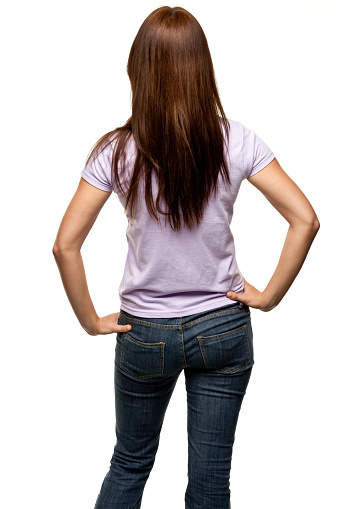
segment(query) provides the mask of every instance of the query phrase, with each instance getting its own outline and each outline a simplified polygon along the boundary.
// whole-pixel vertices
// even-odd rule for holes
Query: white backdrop
[[[3,71],[1,101],[2,143],[1,198],[1,292],[2,298],[1,353],[1,506],[10,509],[29,506],[35,509],[92,509],[108,468],[115,441],[113,370],[115,335],[91,337],[82,330],[66,297],[52,251],[59,223],[76,189],[87,154],[99,136],[123,124],[130,114],[130,90],[126,70],[127,58],[133,40],[143,19],[161,4],[154,1],[130,2],[62,0],[49,2],[36,1],[7,3],[2,12]],[[255,364],[238,422],[231,475],[232,509],[256,508],[265,509],[336,508],[338,501],[337,489],[338,427],[338,334],[336,325],[338,272],[335,240],[338,232],[338,108],[337,51],[338,20],[334,1],[269,0],[227,2],[186,0],[179,3],[197,17],[207,35],[225,114],[252,129],[268,144],[282,166],[310,200],[322,225],[300,273],[280,305],[268,314],[252,309]],[[247,281],[263,290],[277,263],[289,225],[248,181],[243,182],[236,204],[232,226],[239,266]],[[91,297],[100,316],[120,310],[118,290],[127,251],[125,232],[127,220],[117,197],[111,195],[84,244],[82,251]],[[167,412],[156,461],[144,492],[143,509],[184,509],[184,495],[187,479],[186,397],[182,372]]]

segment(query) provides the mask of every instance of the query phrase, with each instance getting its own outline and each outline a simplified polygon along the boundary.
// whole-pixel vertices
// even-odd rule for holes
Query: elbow
[[[54,244],[52,250],[53,256],[56,257],[59,255],[60,251],[60,250],[57,244]]]
[[[311,227],[314,232],[317,233],[320,228],[320,222],[317,216],[314,216],[312,219],[311,223]]]
[[[306,228],[317,231],[320,227],[320,222],[316,214],[314,213],[315,214],[303,215],[305,216],[299,218],[294,224],[296,226],[306,227]]]
[[[309,225],[309,229],[311,238],[315,238],[320,228],[320,222],[316,215],[310,222]]]
[[[317,232],[320,228],[320,222],[318,218],[316,218],[314,222],[314,227]]]
[[[53,246],[52,251],[54,258],[57,258],[63,255],[68,255],[66,254],[80,252],[80,248],[79,248],[76,246],[59,246],[61,245],[55,243]]]
[[[293,229],[296,228],[310,233],[310,235],[315,236],[320,228],[320,222],[317,216],[315,215],[308,218],[303,218],[303,219],[296,222],[290,223],[290,225]]]

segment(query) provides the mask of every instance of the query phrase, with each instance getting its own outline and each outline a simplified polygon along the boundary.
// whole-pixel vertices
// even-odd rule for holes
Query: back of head
[[[222,107],[217,88],[211,56],[205,34],[195,17],[182,7],[164,7],[154,10],[143,22],[131,47],[127,68],[132,90],[132,116],[123,127],[114,131],[118,138],[117,148],[112,166],[115,179],[119,181],[118,162],[123,154],[127,139],[132,133],[138,151],[131,185],[126,195],[132,214],[133,205],[137,200],[137,188],[141,177],[145,177],[145,199],[150,215],[158,221],[158,213],[168,216],[172,229],[180,230],[182,219],[187,227],[192,228],[199,223],[205,206],[212,191],[216,192],[218,176],[221,171],[224,180],[230,182],[225,150],[227,146],[229,124]],[[158,183],[158,197],[154,205],[150,178],[155,171]],[[167,211],[162,211],[160,205],[161,200],[166,204]]]
[[[152,119],[158,119],[162,128],[165,117],[175,124],[180,123],[182,130],[186,127],[188,122],[199,118],[200,110],[207,107],[215,109],[215,99],[218,95],[210,53],[205,35],[200,25],[193,15],[181,7],[161,7],[150,14],[142,24],[132,46],[129,57],[127,69],[131,83],[132,93],[132,125],[145,112],[152,114]]]

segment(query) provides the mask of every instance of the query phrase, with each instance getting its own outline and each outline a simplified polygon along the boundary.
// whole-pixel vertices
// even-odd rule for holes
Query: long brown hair
[[[97,155],[114,141],[111,175],[126,200],[125,210],[130,206],[131,218],[136,203],[139,183],[143,175],[145,184],[145,200],[150,216],[159,222],[158,213],[168,216],[172,230],[179,231],[181,227],[181,214],[185,225],[190,229],[200,224],[204,209],[212,192],[216,195],[219,172],[225,182],[230,183],[227,159],[229,132],[229,123],[224,112],[218,93],[211,56],[205,35],[196,18],[182,7],[165,7],[156,8],[141,25],[130,50],[127,69],[131,84],[132,98],[132,114],[125,125],[105,134],[95,145],[87,158],[86,165],[93,155]],[[132,134],[137,151],[132,174],[128,189],[123,189],[120,181],[118,167],[123,168],[126,161],[125,148]],[[158,195],[155,204],[152,192],[152,171],[157,175]],[[161,211],[160,200],[165,202],[168,211]]]

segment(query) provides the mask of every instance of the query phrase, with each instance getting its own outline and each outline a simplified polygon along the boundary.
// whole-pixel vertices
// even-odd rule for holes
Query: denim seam
[[[177,320],[178,336],[178,343],[180,355],[183,367],[187,367],[187,364],[185,356],[183,340],[182,333],[183,335],[182,329],[181,318],[178,318]]]
[[[251,354],[250,346],[249,345],[248,332],[248,328],[246,325],[246,335],[247,345],[248,353],[249,363],[253,360]]]

